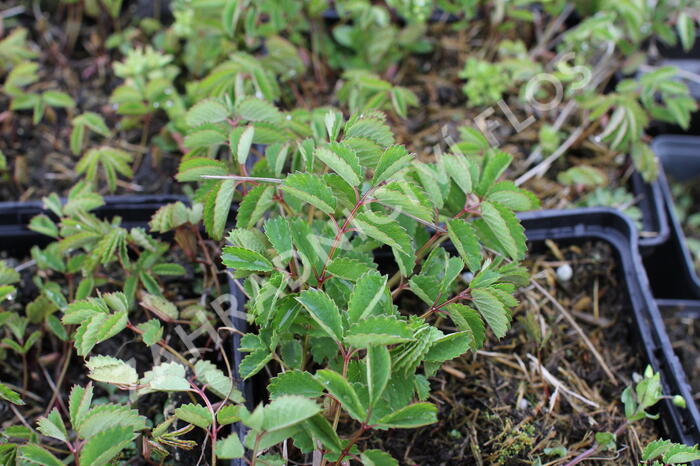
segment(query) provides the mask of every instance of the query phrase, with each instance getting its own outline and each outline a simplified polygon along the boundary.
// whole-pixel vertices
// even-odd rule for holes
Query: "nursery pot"
[[[683,368],[675,354],[665,329],[660,311],[652,295],[639,251],[638,237],[635,227],[627,217],[610,208],[589,208],[558,211],[530,212],[520,215],[528,239],[534,245],[545,240],[554,240],[565,244],[578,243],[588,240],[598,240],[610,244],[619,262],[621,276],[629,301],[627,305],[630,313],[631,329],[643,358],[656,371],[661,373],[664,394],[679,394],[687,400],[687,409],[678,408],[667,398],[659,403],[661,428],[676,441],[691,445],[700,442],[700,413],[695,403]]]
[[[42,202],[0,202],[0,239],[3,251],[15,256],[26,255],[34,245],[44,246],[50,242],[51,238],[28,229],[27,226],[32,217],[41,214],[53,215],[42,208]],[[105,205],[91,211],[100,217],[110,219],[117,216],[122,217],[122,226],[127,228],[146,227],[153,214],[161,207],[169,203],[180,201],[190,203],[186,197],[173,195],[145,195],[143,196],[123,196],[105,197]],[[243,315],[245,298],[241,290],[229,279],[230,292],[232,296],[230,314],[235,328],[242,332],[246,332],[247,324]],[[233,334],[232,371],[237,382],[237,387],[248,401],[252,400],[251,384],[240,382],[238,369],[243,355],[237,350],[240,346],[240,334]],[[232,426],[243,440],[245,430],[238,423]],[[233,460],[233,466],[241,466],[245,464],[242,460]]]
[[[669,240],[657,248],[652,254],[645,258],[645,266],[649,275],[654,295],[658,299],[687,301],[700,299],[700,280],[694,266],[680,222],[673,208],[674,202],[670,188],[662,172],[659,181],[665,209],[669,219],[670,233]],[[656,138],[652,144],[653,149],[659,158],[667,175],[678,181],[687,181],[700,176],[700,137],[667,135]]]
[[[643,233],[640,234],[638,243],[643,255],[649,254],[657,247],[665,242],[669,238],[670,230],[668,219],[664,205],[662,190],[658,179],[651,182],[646,182],[639,172],[635,171],[630,179],[632,192],[638,201],[637,207],[642,211],[642,227]]]
[[[693,400],[683,369],[673,350],[665,330],[659,309],[651,294],[639,251],[639,242],[636,228],[626,216],[611,208],[587,208],[578,209],[528,212],[519,215],[525,229],[527,237],[533,248],[545,248],[545,240],[554,240],[561,244],[581,244],[591,240],[607,243],[613,250],[619,265],[619,273],[625,290],[626,302],[625,308],[629,313],[628,318],[634,342],[644,361],[661,374],[664,394],[681,394],[688,402],[688,409],[681,409],[665,398],[657,405],[660,415],[660,427],[666,435],[676,441],[691,445],[700,442],[700,414]],[[249,394],[254,382],[246,381],[241,390]],[[390,261],[389,256],[381,255],[376,258],[379,262]],[[244,429],[241,425],[239,432],[243,437]],[[243,463],[233,463],[237,466]]]

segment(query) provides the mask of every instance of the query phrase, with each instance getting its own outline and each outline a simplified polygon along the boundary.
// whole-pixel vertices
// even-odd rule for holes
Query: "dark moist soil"
[[[26,8],[24,12],[7,20],[5,26],[6,32],[20,26],[28,30],[28,41],[39,55],[39,81],[26,89],[35,92],[54,90],[68,93],[76,101],[76,108],[67,110],[48,108],[41,123],[33,125],[31,110],[0,113],[0,149],[7,158],[8,171],[0,174],[0,201],[8,201],[38,199],[53,192],[64,194],[73,186],[77,177],[75,167],[80,157],[72,153],[69,146],[72,119],[83,112],[92,111],[103,116],[108,127],[113,130],[113,138],[90,134],[86,140],[82,152],[104,145],[122,149],[134,155],[134,176],[132,180],[119,179],[116,194],[166,194],[182,192],[173,179],[181,155],[160,150],[151,139],[161,131],[167,120],[160,112],[156,112],[150,123],[127,131],[117,130],[120,117],[109,103],[110,94],[122,82],[112,71],[113,62],[122,58],[118,52],[104,49],[104,42],[115,26],[103,18],[96,20],[84,15],[73,46],[69,45],[67,11],[64,5],[51,10]],[[132,17],[137,3],[126,1],[123,11],[126,17]],[[0,109],[9,109],[9,98],[0,92]],[[15,6],[17,2],[0,2],[0,10]]]
[[[538,282],[572,314],[603,358],[617,381],[611,382],[582,339],[545,296],[533,287],[521,291],[521,304],[515,314],[513,327],[500,342],[491,337],[484,350],[447,363],[431,382],[433,392],[430,401],[438,405],[438,424],[415,430],[375,431],[361,441],[360,449],[381,448],[389,452],[404,465],[507,465],[530,464],[538,458],[545,464],[563,464],[592,445],[594,432],[615,430],[625,419],[619,395],[631,383],[633,374],[643,372],[644,364],[636,351],[630,334],[631,314],[624,285],[619,278],[614,255],[610,247],[603,243],[587,243],[581,246],[558,247],[550,242],[547,249],[531,254],[528,262]],[[660,435],[651,421],[644,421],[627,430],[618,440],[619,451],[599,454],[611,464],[629,465],[637,463],[642,446]],[[556,268],[569,263],[573,270],[573,278],[566,283],[556,282]],[[551,381],[544,383],[539,364],[569,391],[556,390]],[[562,459],[544,452],[560,446],[567,448],[567,454]],[[546,336],[539,347],[526,326]],[[528,319],[537,325],[524,325]]]
[[[697,313],[689,315],[682,310],[672,309],[663,309],[663,315],[665,326],[675,352],[682,364],[686,374],[687,380],[689,381],[695,402],[700,405],[700,315]]]

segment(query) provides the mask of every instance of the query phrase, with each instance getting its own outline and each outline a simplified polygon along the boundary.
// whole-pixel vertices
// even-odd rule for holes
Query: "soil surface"
[[[591,242],[581,246],[559,247],[551,242],[547,249],[532,253],[529,260],[538,283],[573,316],[603,358],[614,379],[609,378],[580,335],[567,321],[549,298],[532,286],[521,291],[521,305],[515,314],[513,327],[500,342],[492,337],[484,349],[446,364],[431,382],[433,393],[430,400],[439,406],[438,423],[421,429],[374,432],[362,441],[361,448],[383,448],[405,465],[506,465],[529,464],[538,459],[544,464],[563,464],[592,445],[595,432],[615,430],[625,420],[620,395],[632,381],[633,374],[643,372],[644,364],[637,353],[630,330],[631,313],[623,283],[619,281],[614,255],[607,244]],[[643,421],[628,429],[618,440],[618,450],[599,455],[611,464],[637,464],[641,447],[660,435],[652,421]],[[572,280],[565,282],[556,280],[556,268],[569,263],[573,270]],[[555,453],[558,446],[566,449],[561,458]]]
[[[688,314],[681,310],[671,309],[662,309],[662,313],[667,332],[677,355],[685,371],[687,379],[690,384],[694,399],[696,404],[700,405],[700,314],[696,313],[692,314]]]

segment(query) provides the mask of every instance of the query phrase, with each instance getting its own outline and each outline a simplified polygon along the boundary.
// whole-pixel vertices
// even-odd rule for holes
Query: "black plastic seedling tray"
[[[679,219],[675,213],[671,190],[663,174],[659,180],[665,209],[669,219],[670,233],[669,240],[655,249],[653,253],[645,258],[645,266],[650,279],[655,297],[671,305],[670,301],[683,301],[675,304],[687,306],[694,305],[692,300],[700,300],[700,280],[694,266]],[[669,135],[656,138],[651,146],[661,161],[665,172],[669,177],[682,182],[697,178],[700,182],[700,137]]]
[[[675,441],[691,445],[700,442],[700,414],[695,404],[682,367],[675,354],[665,330],[659,309],[652,296],[639,251],[638,234],[630,219],[612,208],[586,208],[568,210],[527,212],[519,215],[525,228],[527,238],[535,248],[543,246],[544,240],[553,240],[565,244],[579,243],[592,240],[603,241],[612,247],[620,264],[620,273],[628,299],[627,307],[636,345],[647,363],[656,371],[661,373],[664,393],[682,395],[688,402],[688,409],[680,409],[667,399],[662,400],[659,405],[661,427],[665,434]],[[239,387],[249,398],[255,382],[247,381]],[[239,426],[239,434],[243,437],[245,427]],[[232,463],[238,466],[245,464],[241,461]],[[233,284],[230,289],[238,289]]]
[[[599,240],[610,244],[619,260],[621,273],[629,299],[629,316],[638,347],[649,364],[661,374],[665,393],[681,395],[689,401],[687,410],[676,408],[669,400],[663,400],[659,406],[664,432],[673,439],[691,445],[700,442],[700,415],[691,395],[682,367],[674,353],[664,328],[659,310],[651,295],[648,281],[642,267],[642,260],[638,250],[638,239],[636,230],[629,219],[615,210],[606,208],[590,208],[559,211],[528,212],[520,215],[529,240],[536,247],[545,240],[555,240],[564,243],[578,243],[588,240]],[[25,228],[31,217],[43,211],[40,203],[0,203],[0,238],[3,242],[1,249],[8,251],[25,251],[35,244],[46,243],[46,238]],[[144,226],[155,211],[165,203],[184,200],[177,196],[140,196],[127,198],[119,197],[105,199],[107,204],[98,210],[98,214],[106,217],[121,216],[126,226]],[[235,299],[231,308],[233,324],[240,332],[245,332],[247,326],[244,316],[245,297],[237,285],[230,281],[230,290]],[[233,368],[237,383],[249,403],[253,400],[254,382],[240,380],[238,369],[242,356],[238,350],[241,336],[235,335],[233,341]],[[242,439],[246,433],[243,425],[234,425],[234,430]],[[243,460],[233,460],[233,466],[243,466]]]
[[[129,227],[146,225],[155,211],[162,206],[169,203],[180,201],[188,203],[188,199],[184,196],[172,195],[145,195],[141,196],[119,196],[105,197],[105,205],[93,210],[99,217],[110,218],[117,216],[122,217],[124,226]],[[44,210],[41,201],[31,201],[27,202],[0,202],[0,238],[20,236],[27,239],[20,242],[49,241],[45,236],[29,230],[27,226],[32,218],[37,215],[48,212]]]
[[[664,205],[662,190],[658,179],[652,182],[646,182],[639,173],[635,171],[630,179],[632,192],[638,201],[637,206],[642,212],[642,230],[640,234],[638,243],[642,253],[646,255],[654,249],[668,240],[670,233],[670,229],[668,219]]]
[[[27,225],[33,216],[48,212],[43,209],[41,201],[0,203],[0,250],[13,255],[26,255],[34,245],[44,246],[52,240],[46,236],[28,229]],[[97,215],[103,218],[112,218],[118,216],[122,218],[122,225],[129,228],[136,227],[146,227],[153,214],[161,207],[166,204],[179,201],[190,203],[186,197],[174,195],[123,196],[105,197],[105,205],[93,210]],[[243,317],[245,298],[242,291],[229,279],[230,292],[233,297],[230,310],[232,323],[239,331],[244,332],[248,329],[246,321]],[[243,355],[237,350],[240,346],[240,335],[234,332],[233,339],[233,359],[232,369],[239,389],[243,393],[246,400],[252,400],[251,385],[240,382],[238,370]],[[242,439],[245,432],[240,426],[234,425],[234,431],[239,433]],[[232,465],[241,466],[245,464],[240,460],[233,460]]]
[[[589,208],[571,210],[530,212],[520,215],[529,241],[535,243],[550,239],[571,244],[593,239],[606,242],[612,247],[619,261],[621,277],[626,288],[629,303],[630,319],[638,348],[654,370],[661,373],[664,394],[681,394],[687,401],[687,409],[680,409],[667,399],[662,400],[659,408],[662,427],[666,434],[676,441],[691,445],[700,442],[700,413],[695,403],[683,369],[671,345],[658,307],[652,296],[647,276],[644,271],[638,247],[638,239],[635,227],[627,217],[610,208]]]

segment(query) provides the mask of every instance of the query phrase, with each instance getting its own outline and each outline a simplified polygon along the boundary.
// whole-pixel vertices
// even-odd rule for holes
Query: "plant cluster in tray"
[[[538,461],[576,462],[621,450],[625,458],[650,464],[677,464],[700,459],[697,448],[664,441],[647,419],[662,395],[659,377],[629,354],[612,353],[625,384],[600,382],[606,376],[581,353],[582,343],[540,304],[543,296],[553,303],[590,292],[571,272],[578,259],[556,257],[569,274],[549,268],[534,277],[523,263],[527,252],[524,231],[515,213],[543,207],[608,204],[637,217],[635,199],[625,191],[629,175],[637,169],[648,182],[657,176],[657,160],[648,145],[647,127],[654,119],[688,127],[696,104],[672,67],[654,68],[637,78],[646,50],[660,41],[693,47],[698,6],[682,0],[531,1],[430,0],[173,0],[169,2],[62,0],[54,2],[0,2],[0,196],[4,199],[41,198],[45,211],[28,224],[44,241],[30,248],[6,251],[0,267],[0,395],[8,409],[0,411],[0,464],[23,464],[216,464],[236,458],[253,465],[290,463],[392,465],[412,458],[391,448],[437,422],[435,443],[450,438],[465,448],[447,451],[445,460],[481,458],[481,441],[489,462]],[[494,382],[491,357],[511,368],[533,363],[540,380],[508,393],[529,416],[506,417],[497,389],[494,411],[473,408],[479,388],[465,401],[442,390],[471,377],[478,388]],[[96,213],[107,193],[166,192],[186,193],[188,201],[163,205],[146,225],[127,228],[121,218],[103,218]],[[539,437],[534,428],[559,426],[570,417],[578,437]],[[609,324],[597,301],[576,309],[593,328]],[[468,405],[469,431],[443,408],[454,401]],[[580,391],[606,404],[605,413],[582,412]],[[553,375],[561,351],[582,358]],[[243,334],[231,320],[231,311],[242,312],[251,329]],[[541,278],[556,297],[532,294]],[[566,405],[548,421],[546,403]],[[253,399],[245,399],[240,383],[255,386]],[[518,349],[509,360],[500,345]],[[588,384],[603,388],[604,400]]]

